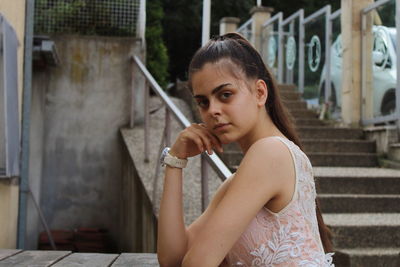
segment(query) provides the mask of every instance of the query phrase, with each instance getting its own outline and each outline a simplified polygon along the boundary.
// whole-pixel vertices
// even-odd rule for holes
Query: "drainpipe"
[[[19,196],[18,223],[17,244],[17,248],[22,249],[26,248],[25,242],[27,218],[27,200],[29,192],[29,141],[30,121],[31,99],[32,66],[33,36],[34,12],[34,0],[27,0],[26,3],[25,37],[24,66],[23,96],[22,111],[22,139],[21,168],[20,189]]]

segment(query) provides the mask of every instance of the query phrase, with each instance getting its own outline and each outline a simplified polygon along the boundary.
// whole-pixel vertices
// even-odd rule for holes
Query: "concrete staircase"
[[[400,171],[378,168],[378,162],[375,142],[366,140],[362,129],[336,127],[330,123],[319,120],[315,112],[307,109],[306,103],[302,101],[300,93],[296,92],[294,87],[289,85],[281,85],[280,90],[282,98],[293,117],[305,151],[311,160],[314,170],[323,217],[332,230],[334,237],[333,241],[336,253],[334,262],[335,266],[354,267],[400,266]],[[224,148],[224,154],[220,156],[232,170],[236,169],[242,158],[242,154],[236,146],[230,145]]]

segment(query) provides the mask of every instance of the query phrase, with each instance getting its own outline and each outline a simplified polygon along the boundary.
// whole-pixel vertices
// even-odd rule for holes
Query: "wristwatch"
[[[169,153],[170,148],[168,147],[166,147],[162,152],[160,158],[160,162],[163,167],[166,165],[176,168],[185,168],[187,164],[188,160],[186,159],[180,159],[170,154]]]

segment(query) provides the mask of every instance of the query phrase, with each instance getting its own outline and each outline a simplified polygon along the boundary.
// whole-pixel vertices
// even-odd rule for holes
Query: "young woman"
[[[282,104],[277,88],[261,57],[251,44],[238,34],[230,33],[211,40],[195,54],[189,68],[189,84],[197,103],[203,123],[193,124],[181,132],[165,158],[165,180],[158,222],[158,258],[161,266],[309,266],[332,266],[332,253],[324,253],[332,250],[329,236],[316,203],[316,194],[312,169],[309,159],[301,150],[299,140],[290,121],[288,113]],[[245,155],[236,172],[221,185],[204,213],[186,229],[184,223],[182,209],[182,169],[186,159],[204,152],[211,154],[213,149],[223,152],[221,144],[226,144],[237,141]]]

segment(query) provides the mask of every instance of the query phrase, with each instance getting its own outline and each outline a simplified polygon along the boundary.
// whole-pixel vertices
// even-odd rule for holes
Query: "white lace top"
[[[219,267],[234,266],[257,266],[264,267],[281,266],[290,267],[294,266],[315,267],[333,267],[332,258],[333,253],[329,253],[325,254],[319,234],[315,203],[316,193],[312,168],[311,164],[307,156],[301,151],[299,147],[289,140],[281,137],[276,137],[281,141],[289,148],[295,165],[296,180],[295,191],[291,201],[284,209],[277,213],[271,211],[265,207],[261,209],[235,244],[225,258]]]

